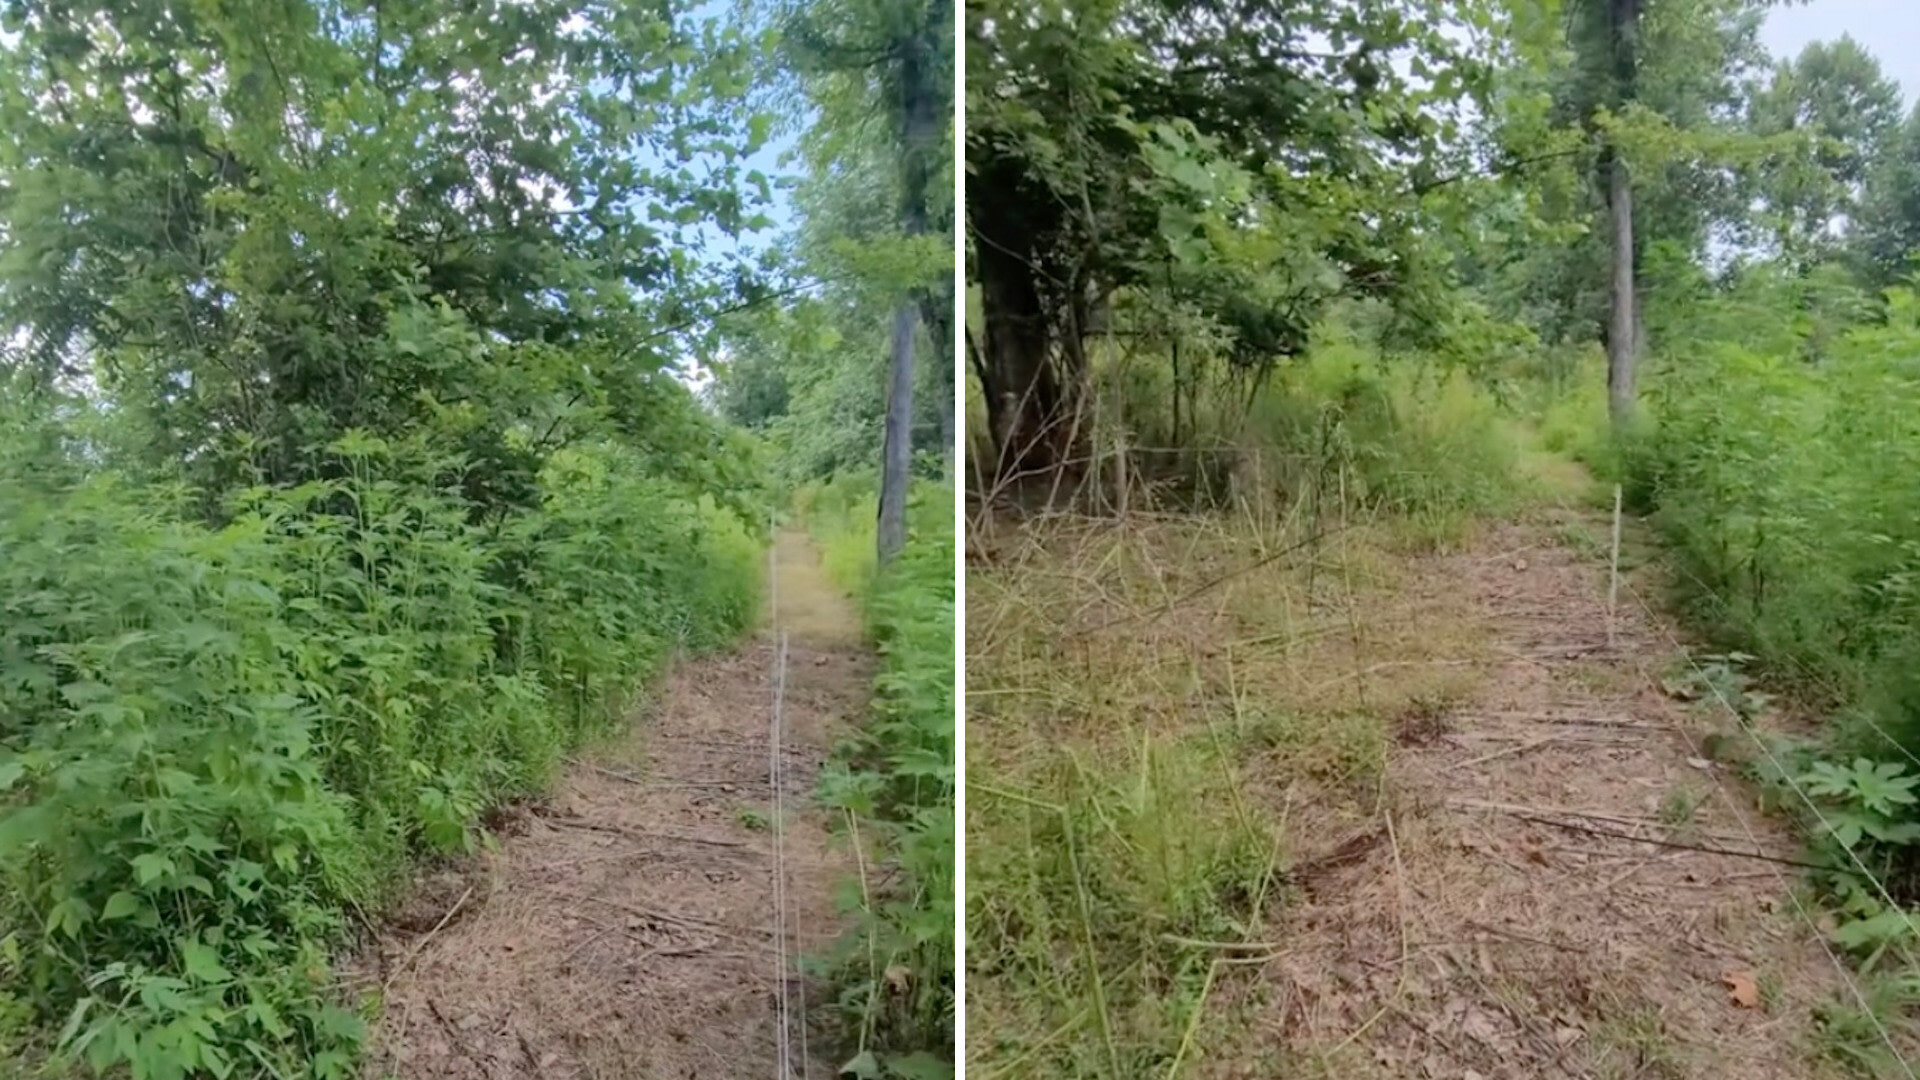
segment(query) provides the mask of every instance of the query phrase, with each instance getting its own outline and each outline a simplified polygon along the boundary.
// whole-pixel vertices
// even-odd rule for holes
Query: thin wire
[[[785,901],[784,816],[784,776],[782,746],[782,729],[786,658],[786,637],[779,631],[777,544],[773,516],[770,511],[768,564],[769,622],[779,635],[774,661],[774,692],[770,720],[769,747],[769,783],[772,805],[772,857],[776,966],[776,1080],[790,1080],[792,1075],[790,1027],[791,1011],[788,995],[787,907]]]
[[[795,955],[794,968],[799,977],[797,987],[799,1009],[798,1028],[800,1043],[800,1061],[802,1080],[810,1080],[810,1052],[808,1044],[808,1014],[806,1002],[806,979],[801,964],[801,957],[804,953],[805,941],[801,926],[799,902],[794,902],[793,925],[795,944]],[[783,630],[782,637],[782,674],[781,683],[784,687],[786,638]],[[785,763],[783,757],[782,768],[783,777],[785,772]]]
[[[1891,1033],[1882,1022],[1848,967],[1832,949],[1819,925],[1781,869],[1775,865],[1773,869],[1781,890],[1785,893],[1859,1006],[1910,1080],[1920,1080],[1920,1076],[1903,1056]],[[1646,617],[1648,625],[1657,627],[1673,648],[1681,654],[1733,717],[1737,726],[1746,731],[1775,765],[1777,771],[1827,825],[1825,818],[1799,788],[1764,743],[1745,724],[1738,713],[1662,620],[1657,617],[1645,599],[1628,579],[1622,578],[1621,582]],[[1717,792],[1745,833],[1756,851],[1762,849],[1761,841],[1718,774],[1708,770]],[[1670,725],[1695,757],[1704,757],[1691,736],[1677,721]],[[1849,848],[1841,844],[1869,879],[1879,884]],[[1643,664],[1635,660],[1643,678],[1650,677]],[[1893,910],[1900,911],[1911,927],[1912,921],[1896,903]]]
[[[774,810],[773,820],[775,877],[776,939],[779,954],[780,1080],[788,1080],[792,1075],[792,1035],[793,1013],[789,995],[789,936],[785,849],[785,779],[783,709],[787,662],[787,636],[781,631],[776,656],[776,674],[772,729],[772,779]]]

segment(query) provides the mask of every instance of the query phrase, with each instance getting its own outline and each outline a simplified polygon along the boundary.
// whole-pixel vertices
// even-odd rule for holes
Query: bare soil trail
[[[1208,1075],[1251,1077],[1304,1051],[1328,1077],[1482,1078],[1804,1078],[1829,1074],[1808,1048],[1820,1004],[1847,999],[1841,976],[1791,895],[1804,876],[1791,866],[1664,845],[1693,844],[1796,858],[1801,850],[1782,822],[1757,810],[1752,789],[1701,750],[1711,732],[1731,730],[1729,719],[1675,697],[1665,678],[1683,661],[1669,633],[1623,588],[1609,635],[1606,516],[1562,509],[1491,527],[1459,553],[1416,557],[1403,582],[1407,624],[1472,626],[1474,681],[1462,697],[1397,719],[1378,811],[1363,820],[1316,820],[1316,810],[1269,795],[1275,813],[1288,813],[1295,897],[1271,932],[1285,948],[1262,969],[1263,992],[1242,1001],[1253,1029],[1239,1053],[1209,1055]]]
[[[785,859],[791,934],[799,955],[820,955],[841,929],[832,896],[852,868],[845,846],[831,843],[824,816],[810,805],[814,781],[839,727],[856,722],[866,704],[872,665],[852,606],[826,579],[805,536],[789,532],[776,538],[773,563],[778,598],[766,626],[735,652],[678,663],[649,696],[650,703],[624,735],[570,766],[547,801],[503,820],[499,848],[466,869],[423,881],[413,906],[424,913],[380,943],[377,962],[386,1005],[366,1067],[369,1077],[588,1080],[765,1079],[777,1073],[776,951],[769,738],[779,629],[789,635],[783,711],[787,770]],[[823,1031],[811,1037],[811,1076],[833,1075]],[[806,988],[811,1014],[824,1015],[819,987]]]

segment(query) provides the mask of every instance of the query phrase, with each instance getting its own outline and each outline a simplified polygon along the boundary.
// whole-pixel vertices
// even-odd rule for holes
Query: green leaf
[[[181,943],[181,954],[185,973],[191,978],[203,983],[219,983],[228,980],[231,976],[221,963],[218,953],[212,948],[200,942],[189,940]]]
[[[77,1001],[69,1012],[67,1019],[61,1028],[55,1044],[57,1048],[64,1050],[71,1045],[87,1014],[97,1000],[89,995]]]
[[[890,1056],[885,1063],[887,1070],[892,1074],[905,1080],[952,1080],[955,1072],[954,1065],[922,1051],[901,1056]]]
[[[131,861],[137,883],[144,886],[164,877],[169,878],[176,873],[176,866],[170,858],[155,852],[146,852],[134,857]]]
[[[107,921],[128,917],[140,910],[141,902],[134,894],[124,891],[119,891],[110,896],[103,909],[102,918]]]

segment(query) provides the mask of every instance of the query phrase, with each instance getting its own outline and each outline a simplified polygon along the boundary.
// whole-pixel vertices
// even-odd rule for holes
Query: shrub
[[[1810,364],[1799,350],[1762,353],[1732,343],[1705,349],[1667,371],[1660,383],[1657,424],[1631,446],[1629,484],[1645,492],[1678,563],[1680,594],[1690,613],[1723,644],[1739,649],[1837,717],[1827,730],[1826,750],[1854,775],[1869,776],[1877,764],[1910,768],[1920,750],[1920,686],[1914,674],[1920,655],[1920,490],[1910,480],[1920,473],[1920,308],[1910,296],[1895,295],[1887,325],[1855,329],[1826,344],[1824,360]],[[1920,821],[1907,803],[1880,808],[1891,820]]]
[[[632,453],[607,444],[556,452],[539,475],[539,509],[485,520],[458,493],[459,461],[352,434],[329,449],[328,480],[234,492],[218,527],[185,513],[203,495],[128,484],[104,473],[49,482],[0,454],[0,677],[0,954],[14,998],[0,1017],[60,1031],[54,1049],[144,1078],[226,1073],[239,1065],[284,1076],[351,1076],[360,1022],[330,997],[327,962],[349,910],[385,900],[416,852],[466,848],[476,816],[502,800],[540,788],[563,750],[620,718],[632,690],[674,649],[717,646],[751,621],[756,545],[734,520],[680,487],[647,477]]]

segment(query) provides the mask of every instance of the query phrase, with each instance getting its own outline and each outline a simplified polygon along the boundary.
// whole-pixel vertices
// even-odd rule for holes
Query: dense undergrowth
[[[862,865],[855,898],[861,917],[835,961],[841,1006],[858,1031],[850,1067],[858,1076],[921,1078],[951,1073],[954,1058],[955,940],[954,576],[955,536],[951,487],[931,482],[918,483],[910,493],[908,542],[899,556],[883,570],[874,566],[875,499],[870,486],[842,480],[805,488],[796,502],[822,547],[826,571],[861,605],[868,635],[881,656],[871,709],[855,735],[836,750],[834,766],[820,785],[821,800],[844,814],[855,847],[873,853],[876,865]]]
[[[1920,899],[1920,799],[1920,512],[1920,491],[1910,482],[1920,461],[1920,311],[1905,292],[1893,294],[1884,322],[1864,322],[1824,338],[1814,359],[1804,332],[1761,320],[1665,367],[1646,431],[1624,445],[1620,467],[1631,498],[1650,515],[1671,553],[1678,601],[1696,625],[1728,655],[1728,677],[1738,691],[1744,668],[1823,719],[1816,739],[1783,741],[1761,771],[1781,789],[1785,810],[1805,819],[1822,853],[1850,872],[1864,868],[1879,884],[1853,872],[1832,876],[1844,910],[1859,919],[1840,939],[1866,953],[1911,935],[1911,923],[1885,903],[1888,893],[1905,905]]]
[[[539,471],[533,506],[481,517],[459,491],[460,461],[429,449],[351,433],[324,453],[325,480],[215,492],[133,481],[64,451],[53,428],[9,426],[0,445],[0,820],[0,1052],[23,1059],[76,1058],[141,1079],[197,1075],[354,1076],[361,1029],[355,1006],[329,987],[329,959],[352,925],[393,897],[413,856],[471,848],[480,815],[505,800],[542,790],[563,752],[622,718],[636,690],[671,652],[720,646],[753,620],[760,540],[690,485],[665,479],[634,451],[606,441],[556,451]],[[196,511],[211,496],[222,505],[213,523]]]
[[[1249,387],[1245,379],[1199,378],[1176,394],[1169,368],[1132,352],[1096,352],[1092,382],[1103,389],[1084,426],[1086,452],[1093,464],[1054,495],[1106,514],[1143,497],[1162,509],[1247,511],[1270,520],[1335,519],[1347,511],[1389,515],[1403,522],[1402,538],[1430,546],[1456,542],[1471,521],[1516,506],[1515,474],[1525,445],[1513,416],[1486,383],[1440,355],[1389,353],[1363,325],[1374,311],[1349,308],[1319,327],[1308,353]],[[985,440],[976,408],[972,436],[978,454]]]

